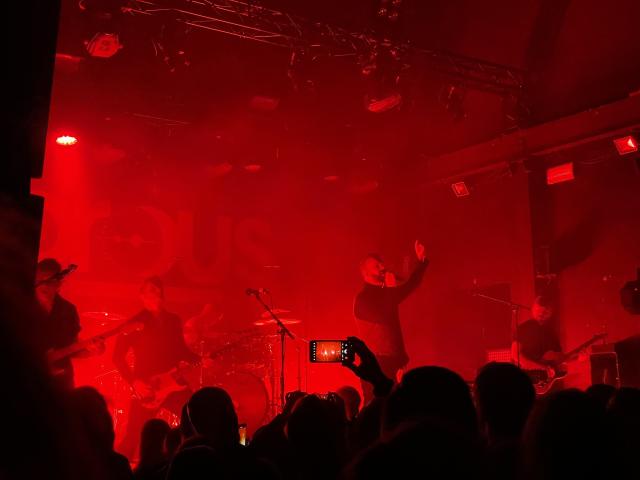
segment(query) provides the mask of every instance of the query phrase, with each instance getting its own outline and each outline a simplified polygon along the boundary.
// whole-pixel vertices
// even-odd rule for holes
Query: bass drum
[[[255,375],[248,372],[232,371],[228,373],[205,379],[206,384],[210,386],[216,386],[225,390],[231,397],[237,413],[239,423],[247,424],[247,435],[252,436],[255,431],[267,421],[269,409],[269,398],[267,390],[263,381]]]

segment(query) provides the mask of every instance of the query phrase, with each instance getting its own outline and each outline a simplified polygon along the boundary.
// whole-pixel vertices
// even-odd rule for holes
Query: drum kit
[[[250,328],[230,332],[222,327],[222,315],[217,315],[211,305],[206,305],[199,314],[188,319],[183,326],[185,344],[197,355],[204,359],[208,358],[213,361],[202,362],[185,378],[190,388],[194,391],[206,386],[218,386],[226,390],[233,399],[240,423],[247,424],[249,435],[278,412],[280,401],[276,375],[278,374],[278,356],[280,352],[278,326],[267,311],[255,320]],[[101,364],[93,383],[105,396],[111,405],[116,432],[132,396],[128,386],[112,366]],[[125,316],[107,312],[86,312],[82,314],[83,329],[89,333],[104,331],[127,321]],[[274,310],[283,324],[289,326],[299,324],[301,320],[290,316],[291,311],[283,309]]]
[[[277,356],[279,352],[279,343],[278,326],[267,311],[254,321],[251,328],[231,332],[221,327],[222,316],[215,317],[210,306],[206,306],[201,313],[187,320],[184,325],[185,342],[192,351],[203,358],[210,358],[214,362],[202,363],[198,371],[198,378],[189,382],[193,389],[214,385],[225,388],[234,401],[240,422],[247,424],[250,433],[256,428],[264,423],[267,418],[277,413],[279,405],[276,377],[277,371]],[[285,325],[300,324],[301,320],[289,316],[291,311],[283,309],[273,310]]]

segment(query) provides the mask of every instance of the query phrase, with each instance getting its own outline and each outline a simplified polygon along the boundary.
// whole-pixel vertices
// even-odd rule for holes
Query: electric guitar
[[[188,389],[189,386],[185,376],[194,371],[200,365],[196,364],[186,364],[177,366],[166,372],[151,377],[148,382],[149,392],[139,392],[132,386],[133,393],[143,406],[148,409],[156,410],[161,406],[170,394]]]
[[[126,334],[141,330],[145,326],[140,322],[125,322],[123,324],[92,337],[78,341],[72,344],[62,348],[49,350],[47,353],[47,359],[51,368],[53,369],[53,365],[59,361],[77,354],[88,349],[93,344],[99,341],[103,341],[110,337],[120,334]]]
[[[549,376],[546,370],[526,370],[532,380],[537,395],[543,395],[550,391],[554,384],[566,376],[569,372],[564,368],[560,368],[564,364],[576,360],[581,353],[593,344],[607,336],[607,333],[601,333],[594,336],[569,352],[558,354],[558,352],[548,352],[543,355],[542,360],[554,367],[554,376]]]

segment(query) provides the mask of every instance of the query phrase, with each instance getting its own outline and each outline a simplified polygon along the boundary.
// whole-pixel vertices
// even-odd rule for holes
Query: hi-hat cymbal
[[[266,326],[277,325],[277,323],[274,319],[270,318],[272,319],[261,319],[253,322],[254,325],[259,326]],[[301,323],[301,319],[289,318],[283,318],[279,320],[285,325],[296,324]]]
[[[272,312],[277,315],[291,313],[291,311],[286,309],[272,309]],[[268,312],[263,312],[260,317],[264,319],[271,319],[271,314]]]
[[[121,322],[125,321],[128,318],[123,315],[115,313],[103,311],[92,311],[88,312],[83,312],[81,316],[83,320],[103,325],[105,324]]]

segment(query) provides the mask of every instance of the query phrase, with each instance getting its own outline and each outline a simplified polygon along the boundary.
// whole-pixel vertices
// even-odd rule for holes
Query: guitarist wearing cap
[[[74,305],[60,295],[60,291],[64,277],[75,269],[75,264],[63,271],[59,262],[51,257],[40,261],[37,266],[36,275],[35,297],[44,314],[43,322],[41,328],[37,329],[38,343],[44,352],[50,352],[71,346],[78,341],[78,335],[81,329],[78,312]],[[74,374],[71,360],[72,354],[59,359],[51,364],[51,368],[56,385],[67,390],[74,387]],[[72,356],[83,357],[102,353],[104,349],[104,343],[97,342],[87,344],[85,348]]]

